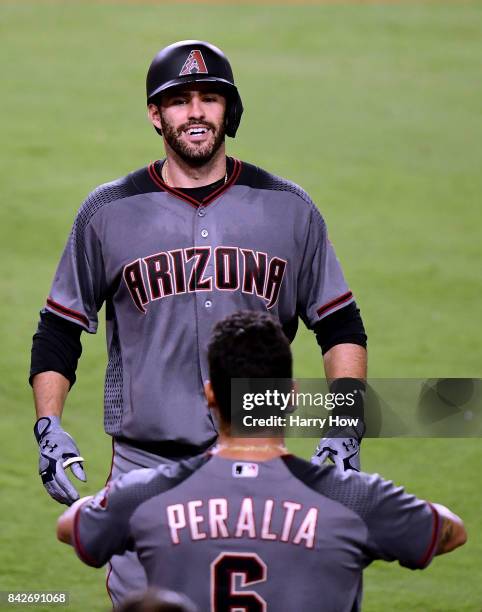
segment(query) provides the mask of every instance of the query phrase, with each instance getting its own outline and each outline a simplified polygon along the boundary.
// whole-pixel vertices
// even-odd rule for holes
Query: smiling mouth
[[[189,136],[200,136],[206,134],[209,130],[209,128],[205,127],[192,127],[185,130],[183,131]]]

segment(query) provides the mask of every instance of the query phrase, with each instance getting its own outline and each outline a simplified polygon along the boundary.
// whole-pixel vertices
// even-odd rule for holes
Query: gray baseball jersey
[[[325,224],[317,208],[300,187],[244,162],[227,157],[227,181],[200,204],[184,193],[168,186],[161,180],[161,161],[94,190],[80,208],[57,271],[45,308],[83,327],[87,332],[96,333],[99,311],[105,302],[108,356],[105,384],[105,430],[111,435],[146,441],[172,441],[207,447],[216,438],[216,429],[206,405],[202,386],[208,377],[206,354],[212,328],[217,321],[238,310],[267,310],[279,318],[290,340],[295,336],[299,316],[310,327],[322,318],[354,300],[327,236]]]
[[[92,500],[81,506],[76,515],[74,533],[75,548],[81,559],[89,565],[100,567],[113,555],[129,549],[136,551],[145,570],[149,583],[185,593],[203,610],[223,612],[239,608],[251,612],[268,609],[283,612],[303,611],[350,612],[358,610],[363,568],[375,559],[396,560],[408,568],[424,568],[431,560],[436,550],[441,520],[433,507],[377,475],[341,471],[332,466],[317,467],[291,455],[264,462],[237,461],[207,454],[175,465],[133,471],[115,480]]]

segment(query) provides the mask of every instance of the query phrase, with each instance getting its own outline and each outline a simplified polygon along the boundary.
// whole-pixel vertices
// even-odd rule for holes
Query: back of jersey
[[[336,499],[337,478],[332,467],[320,469],[290,455],[264,462],[235,461],[214,456],[176,486],[142,503],[131,517],[130,526],[136,549],[151,583],[185,593],[194,600],[202,611],[271,610],[278,612],[309,611],[316,610],[350,612],[356,608],[355,603],[361,582],[361,570],[368,562],[362,551],[367,539],[367,526],[358,512]],[[344,482],[345,494],[350,486]]]

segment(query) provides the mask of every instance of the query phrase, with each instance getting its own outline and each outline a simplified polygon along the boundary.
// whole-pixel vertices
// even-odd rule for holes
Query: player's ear
[[[153,124],[153,126],[159,130],[161,129],[161,123],[159,107],[156,104],[150,103],[147,108],[147,113],[149,121]]]
[[[211,384],[209,380],[204,384],[204,390],[208,405],[209,408],[217,408],[217,404],[213,389]]]

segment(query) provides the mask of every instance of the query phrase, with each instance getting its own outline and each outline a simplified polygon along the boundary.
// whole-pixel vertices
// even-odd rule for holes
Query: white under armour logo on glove
[[[310,462],[316,465],[321,465],[329,458],[339,468],[343,470],[350,470],[360,471],[360,445],[357,439],[352,437],[346,438],[339,438],[329,437],[321,439]]]

